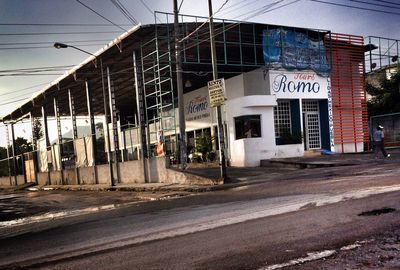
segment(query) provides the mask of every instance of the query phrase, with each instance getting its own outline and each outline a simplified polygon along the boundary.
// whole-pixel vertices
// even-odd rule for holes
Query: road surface
[[[379,163],[378,166],[362,165],[337,168],[296,170],[285,174],[254,176],[254,184],[237,188],[176,199],[133,204],[108,211],[99,211],[94,213],[12,226],[0,227],[0,268],[5,269],[24,267],[32,269],[255,269],[275,269],[308,266],[305,262],[338,253],[341,248],[350,248],[376,236],[400,228],[400,189],[399,166],[395,163]]]

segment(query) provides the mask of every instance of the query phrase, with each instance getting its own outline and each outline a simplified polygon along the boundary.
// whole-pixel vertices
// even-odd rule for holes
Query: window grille
[[[287,132],[291,133],[291,121],[290,102],[288,101],[278,101],[277,104],[278,104],[274,109],[274,117],[275,135],[278,139],[280,137],[282,133]]]

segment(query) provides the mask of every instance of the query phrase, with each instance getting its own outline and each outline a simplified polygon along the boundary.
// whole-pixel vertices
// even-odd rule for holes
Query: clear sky
[[[88,57],[77,50],[55,50],[52,45],[56,41],[64,42],[94,53],[107,43],[124,32],[121,28],[128,29],[132,27],[135,20],[143,24],[155,23],[152,11],[173,12],[173,0],[0,0],[0,116],[7,114],[59,76],[72,66],[78,64]],[[335,32],[365,36],[376,36],[396,39],[400,39],[400,0],[395,0],[213,0],[213,12],[221,9],[214,17],[264,23],[331,30]],[[184,14],[204,16],[208,16],[208,0],[177,0],[181,7],[180,12]],[[0,125],[0,146],[5,144],[5,129]],[[129,20],[117,6],[118,2],[131,15]],[[21,127],[15,136],[22,136],[28,134],[18,132],[26,128]]]

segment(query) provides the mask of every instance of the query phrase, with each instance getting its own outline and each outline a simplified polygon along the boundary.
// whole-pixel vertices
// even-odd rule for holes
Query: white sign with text
[[[270,87],[270,91],[271,95],[276,95],[277,98],[286,99],[296,98],[303,99],[328,99],[328,94],[329,78],[323,77],[318,75],[314,72],[307,71],[303,72],[273,71],[269,71]]]

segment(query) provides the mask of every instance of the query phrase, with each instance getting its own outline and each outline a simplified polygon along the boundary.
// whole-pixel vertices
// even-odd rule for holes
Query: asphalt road
[[[238,188],[175,199],[134,204],[108,211],[103,211],[54,220],[0,228],[0,269],[26,268],[33,269],[278,269],[284,266],[292,267],[288,262],[307,257],[309,253],[322,254],[326,251],[334,251],[399,227],[400,221],[400,188],[399,167],[397,163],[380,163],[373,166],[369,164],[337,168],[292,171],[285,174],[277,174],[254,176],[252,184]],[[381,209],[393,209],[381,215],[359,215],[366,212]]]

